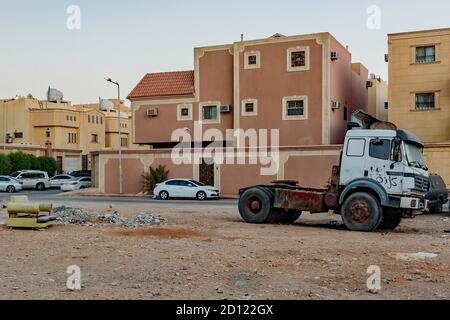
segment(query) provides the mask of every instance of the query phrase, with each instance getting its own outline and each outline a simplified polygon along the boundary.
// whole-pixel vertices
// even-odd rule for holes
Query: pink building
[[[138,166],[141,173],[150,165],[166,164],[172,172],[170,177],[182,177],[198,179],[217,186],[226,194],[236,194],[239,188],[248,184],[267,182],[277,179],[295,179],[306,185],[321,186],[325,185],[331,172],[331,165],[338,163],[340,149],[345,133],[347,122],[354,111],[359,109],[368,110],[367,70],[361,63],[352,63],[351,53],[328,32],[296,36],[283,36],[278,34],[266,39],[237,42],[233,44],[195,48],[195,70],[189,71],[146,74],[127,98],[132,102],[134,143],[152,146],[147,150],[140,151],[141,155],[134,158],[141,158],[142,165]],[[224,143],[239,148],[246,148],[234,137],[226,134],[227,129],[269,129],[278,129],[281,162],[279,172],[272,176],[261,176],[256,165],[188,165],[175,167],[170,158],[170,149],[178,143],[172,140],[172,133],[179,128],[193,133],[195,121],[201,122],[203,130],[216,129],[222,133]],[[109,191],[107,185],[114,185],[115,181],[104,181],[107,174],[101,173],[98,178],[105,191],[115,192],[114,186]],[[129,189],[135,193],[140,187],[130,185]],[[107,164],[108,170],[115,170],[112,162]],[[148,153],[148,161],[144,160],[143,153]],[[138,179],[129,177],[133,182]]]
[[[280,129],[280,146],[296,146],[338,144],[343,141],[347,120],[353,111],[360,109],[367,110],[368,100],[368,91],[366,86],[368,71],[363,65],[351,62],[351,53],[328,33],[288,37],[277,35],[267,39],[238,42],[229,45],[195,48],[195,71],[190,71],[147,74],[129,95],[134,113],[135,143],[164,146],[171,141],[171,133],[182,126],[193,130],[194,121],[202,121],[204,128],[216,128],[223,131],[227,129],[247,129],[251,128]],[[148,116],[147,111],[151,109],[157,110],[158,116]]]

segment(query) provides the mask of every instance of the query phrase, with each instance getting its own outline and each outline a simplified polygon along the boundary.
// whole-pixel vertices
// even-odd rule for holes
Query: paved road
[[[177,206],[189,205],[191,206],[195,205],[204,206],[204,205],[221,207],[236,206],[238,201],[234,200],[214,200],[202,202],[194,200],[173,200],[165,201],[155,200],[149,197],[148,198],[138,197],[110,197],[78,196],[68,196],[64,195],[58,190],[47,190],[42,192],[31,190],[25,190],[13,195],[27,195],[31,201],[42,201],[62,204],[66,202],[75,203],[99,203],[116,204],[133,203],[137,204],[142,203],[150,203],[148,204],[156,203],[160,205]],[[11,195],[11,194],[1,192],[0,195],[0,201],[7,201]]]

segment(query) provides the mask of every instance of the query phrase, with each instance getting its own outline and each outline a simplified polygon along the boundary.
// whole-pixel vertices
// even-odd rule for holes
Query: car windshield
[[[13,177],[15,178],[19,176],[20,172],[18,171],[13,173],[12,172],[11,177]]]
[[[199,186],[206,186],[206,185],[200,182],[194,180],[190,180],[190,182],[195,184]]]
[[[407,142],[405,142],[406,157],[409,164],[411,166],[419,168],[426,170],[428,170],[423,153],[423,149],[418,146],[415,144]]]

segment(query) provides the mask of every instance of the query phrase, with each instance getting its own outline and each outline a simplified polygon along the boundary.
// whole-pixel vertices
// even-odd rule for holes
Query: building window
[[[91,143],[98,143],[98,135],[96,134],[91,134]]]
[[[74,121],[77,121],[77,119],[74,115]]]
[[[416,109],[419,110],[426,110],[435,109],[436,105],[435,97],[435,93],[419,93],[417,94],[416,95]]]
[[[283,120],[306,120],[308,117],[308,100],[306,96],[295,96],[291,97],[287,97],[283,98]]]
[[[50,131],[46,131],[46,137],[49,138],[50,138],[51,134]]]
[[[348,107],[344,107],[343,111],[344,109],[344,121],[348,121]]]
[[[68,140],[69,144],[76,144],[77,142],[77,134],[75,133],[68,133]]]
[[[416,63],[426,63],[435,62],[436,60],[436,46],[432,45],[434,46],[426,46],[416,47]]]
[[[100,124],[103,125],[103,117],[100,117]]]
[[[121,138],[121,146],[124,147],[128,147],[128,138]]]
[[[255,99],[247,99],[242,101],[242,110],[241,114],[243,117],[248,116],[256,116],[257,114],[257,100]]]
[[[97,115],[96,120],[96,124],[99,124],[99,117]]]
[[[188,121],[193,119],[192,112],[192,104],[181,104],[177,106],[177,120],[180,121]]]
[[[88,123],[92,122],[91,121],[91,117],[92,116],[88,115]]]
[[[261,67],[260,56],[260,52],[258,51],[254,51],[250,52],[246,52],[244,55],[245,61],[245,69],[257,69]]]
[[[23,132],[15,132],[14,134],[14,138],[17,139],[22,139],[23,137]]]
[[[69,121],[69,115],[66,115],[66,120]]]
[[[220,123],[220,107],[221,103],[219,102],[207,102],[209,103],[204,103],[199,105],[200,109],[200,120],[205,123]]]
[[[287,54],[287,66],[288,72],[301,71],[305,71],[310,69],[309,56],[309,47],[295,47],[297,48],[292,48],[288,49]]]

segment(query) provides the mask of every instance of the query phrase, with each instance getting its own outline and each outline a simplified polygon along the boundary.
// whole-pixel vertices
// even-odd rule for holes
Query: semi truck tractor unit
[[[429,189],[429,176],[423,153],[423,143],[413,134],[403,130],[392,129],[363,129],[358,127],[347,131],[339,165],[332,168],[332,176],[328,186],[323,189],[303,188],[295,181],[277,181],[270,185],[259,185],[240,190],[239,210],[242,217],[247,223],[291,223],[297,220],[302,212],[319,213],[333,211],[341,216],[345,225],[349,230],[368,232],[380,229],[392,230],[398,227],[403,217],[413,217],[424,209],[424,198]]]

